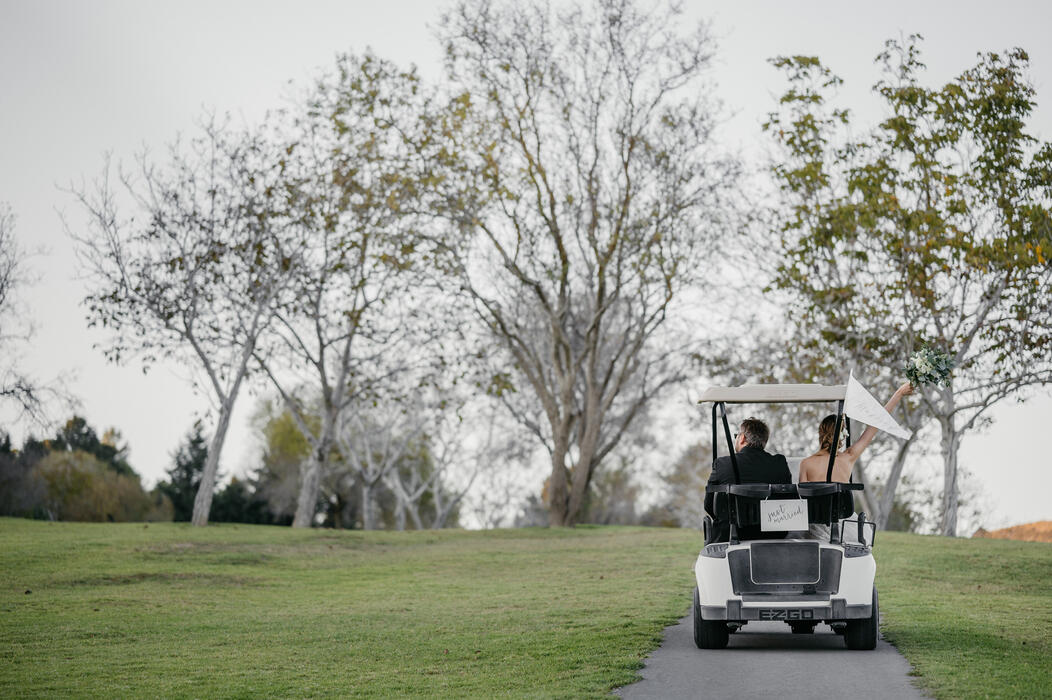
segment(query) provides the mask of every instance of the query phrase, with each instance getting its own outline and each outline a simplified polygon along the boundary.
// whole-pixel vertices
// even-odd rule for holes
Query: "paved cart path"
[[[689,614],[674,625],[666,629],[662,645],[648,658],[640,681],[616,690],[616,694],[628,699],[727,698],[756,698],[769,696],[779,700],[827,698],[848,698],[858,700],[873,698],[920,699],[926,697],[909,682],[910,665],[895,649],[881,638],[873,651],[852,651],[845,648],[843,638],[821,623],[813,635],[792,635],[787,624],[776,622],[752,622],[730,636],[728,647],[722,650],[701,650],[694,645],[692,634],[692,618]]]

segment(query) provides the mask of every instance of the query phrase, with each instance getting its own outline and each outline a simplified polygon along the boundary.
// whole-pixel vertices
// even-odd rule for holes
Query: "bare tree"
[[[711,139],[716,109],[701,75],[710,64],[714,44],[704,25],[683,34],[677,9],[641,8],[629,0],[599,0],[586,7],[574,4],[553,11],[547,4],[494,3],[483,0],[460,2],[442,21],[450,77],[468,95],[457,103],[461,129],[452,135],[461,163],[446,203],[448,214],[463,233],[453,266],[482,323],[506,352],[508,380],[543,407],[544,424],[532,427],[551,455],[550,524],[571,525],[578,519],[593,473],[647,403],[665,387],[682,378],[679,349],[666,322],[678,293],[704,276],[706,245],[721,226],[725,195],[736,171],[733,161],[717,156]]]
[[[32,326],[24,320],[26,311],[19,302],[19,290],[29,281],[25,263],[28,254],[19,244],[15,234],[15,215],[7,205],[0,203],[0,352],[3,358],[0,367],[0,402],[5,405],[13,405],[19,418],[27,418],[39,424],[45,423],[44,408],[44,395],[51,392],[50,387],[43,386],[19,368],[17,360],[17,346],[31,338]]]
[[[420,433],[418,453],[388,472],[387,484],[417,529],[427,526],[434,528],[443,528],[482,474],[490,470],[514,470],[519,450],[518,436],[505,430],[499,408],[491,398],[486,396],[464,397],[459,401],[449,399],[455,390],[447,388],[441,392],[446,398],[427,409],[416,404],[415,415],[427,417],[426,432]],[[428,523],[420,509],[425,496],[429,496],[428,510],[433,512]]]
[[[425,422],[394,400],[386,398],[375,402],[370,400],[348,405],[346,410],[340,415],[340,424],[336,434],[339,452],[358,480],[361,491],[361,509],[362,527],[366,530],[375,529],[374,491],[381,482],[406,459],[426,427]],[[395,490],[401,519],[405,516],[406,493]],[[395,480],[396,489],[403,484]],[[417,517],[415,524],[420,528],[421,524]]]
[[[216,403],[218,419],[194,505],[192,522],[200,527],[208,522],[217,469],[235,403],[247,377],[258,340],[270,322],[296,264],[296,250],[282,238],[285,226],[281,217],[280,162],[261,135],[235,132],[213,119],[204,124],[203,133],[185,145],[177,141],[170,147],[167,162],[157,163],[145,153],[138,158],[137,176],[119,171],[116,185],[111,181],[109,161],[92,188],[81,186],[70,190],[89,219],[86,234],[70,232],[90,285],[87,300],[89,323],[112,332],[106,355],[113,362],[123,362],[130,354],[139,357],[145,370],[160,359],[172,359],[197,369],[204,377],[196,383]],[[118,209],[117,195],[127,196],[135,213],[124,218]]]
[[[396,346],[405,335],[412,291],[406,272],[412,269],[417,256],[411,215],[418,185],[421,133],[428,98],[414,71],[402,71],[387,61],[368,55],[339,57],[335,72],[319,80],[288,128],[293,135],[286,148],[291,214],[308,245],[304,263],[297,272],[297,296],[279,310],[274,332],[255,355],[311,446],[311,457],[303,463],[294,527],[310,527],[314,520],[319,491],[346,409],[358,397],[366,395],[400,365]]]

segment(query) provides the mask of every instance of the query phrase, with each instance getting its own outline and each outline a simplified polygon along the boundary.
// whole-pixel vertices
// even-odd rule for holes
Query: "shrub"
[[[137,477],[117,473],[91,454],[79,451],[66,452],[51,452],[35,465],[33,472],[45,485],[43,507],[47,517],[53,520],[109,522],[139,521],[163,508],[163,504],[157,504],[144,492]]]

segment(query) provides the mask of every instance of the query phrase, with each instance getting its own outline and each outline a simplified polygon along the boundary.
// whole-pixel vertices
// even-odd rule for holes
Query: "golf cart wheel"
[[[793,634],[813,634],[817,623],[813,622],[790,622],[789,624]]]
[[[698,587],[695,587],[693,593],[693,608],[694,640],[697,647],[701,649],[721,649],[727,646],[729,634],[726,622],[721,620],[708,621],[702,618]]]
[[[844,637],[847,648],[854,650],[873,650],[876,645],[878,630],[878,595],[874,586],[872,598],[871,614],[869,618],[848,621]]]

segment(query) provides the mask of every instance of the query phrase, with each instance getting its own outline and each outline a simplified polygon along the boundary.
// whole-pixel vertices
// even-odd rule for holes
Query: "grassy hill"
[[[943,698],[1052,698],[1052,544],[983,539],[949,538],[878,532],[876,554],[878,565],[877,583],[884,620],[881,628],[886,638],[897,646],[921,677],[921,685]]]
[[[692,531],[634,528],[529,529],[488,532],[369,533],[226,525],[199,529],[177,524],[73,524],[0,519],[0,696],[98,695],[196,697],[344,695],[539,696],[594,697],[633,680],[644,656],[659,643],[662,628],[686,612],[700,535]],[[886,628],[934,691],[947,697],[983,696],[1034,697],[1050,688],[1052,545],[984,540],[956,540],[884,534],[878,542],[879,581]]]

